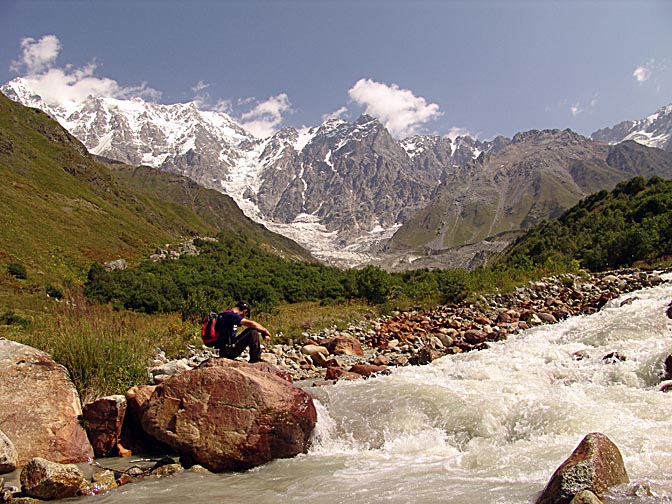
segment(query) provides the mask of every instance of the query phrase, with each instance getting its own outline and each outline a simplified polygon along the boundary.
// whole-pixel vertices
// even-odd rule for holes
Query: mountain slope
[[[502,254],[501,260],[515,264],[522,261],[542,265],[547,259],[563,257],[565,261],[578,260],[581,265],[594,271],[630,266],[639,260],[653,264],[661,260],[669,262],[672,251],[672,181],[654,177],[647,180],[643,177],[636,177],[617,185],[613,191],[601,191],[583,200],[563,214],[559,219],[545,222],[524,234]]]
[[[619,182],[638,176],[650,177],[655,174],[672,179],[672,154],[631,142],[611,146],[594,142],[570,131],[546,130],[517,134],[511,143],[496,153],[481,156],[475,161],[458,170],[440,185],[431,203],[400,228],[386,245],[385,252],[389,254],[399,253],[418,265],[448,265],[468,267],[463,257],[452,257],[455,248],[488,240],[483,248],[495,251],[507,244],[511,237],[547,219],[558,217],[566,210],[588,195],[603,189],[611,189]]]
[[[36,286],[82,280],[91,262],[104,262],[122,257],[134,261],[154,250],[159,245],[180,242],[192,235],[214,235],[221,229],[246,230],[251,224],[228,197],[214,191],[206,190],[177,177],[170,179],[160,172],[143,174],[143,185],[156,183],[157,191],[135,189],[122,181],[124,177],[94,160],[83,145],[43,112],[25,107],[0,95],[0,212],[4,218],[0,230],[0,280],[3,286],[1,303],[8,304],[12,293],[37,294]],[[264,238],[269,245],[290,256],[310,257],[294,244],[267,231],[255,228],[255,236]],[[28,270],[29,281],[26,285],[18,284],[4,273],[11,262],[20,263]],[[220,209],[227,209],[226,217],[218,216]],[[186,207],[190,196],[193,204]],[[224,224],[227,219],[237,224]],[[170,191],[165,189],[172,184],[174,188]]]

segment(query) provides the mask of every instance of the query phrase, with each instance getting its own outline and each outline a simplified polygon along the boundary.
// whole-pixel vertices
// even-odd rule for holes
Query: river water
[[[588,432],[603,432],[620,448],[631,483],[615,490],[608,503],[672,503],[672,395],[659,392],[664,359],[672,353],[672,321],[665,316],[665,309],[672,299],[672,284],[667,284],[633,293],[612,301],[596,315],[576,317],[560,323],[531,329],[482,351],[444,357],[426,366],[397,368],[389,376],[310,389],[318,408],[318,422],[310,453],[291,459],[279,460],[244,473],[209,475],[186,472],[172,477],[131,484],[91,499],[101,503],[180,503],[187,502],[250,503],[428,503],[447,502],[459,504],[493,503],[512,504],[534,502],[558,465],[566,459]],[[615,351],[626,357],[625,361],[605,362],[602,357]],[[587,357],[575,358],[578,351]]]

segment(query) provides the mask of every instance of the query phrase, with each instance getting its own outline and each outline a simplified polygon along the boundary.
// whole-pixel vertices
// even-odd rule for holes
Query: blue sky
[[[0,82],[27,75],[46,93],[78,99],[91,92],[121,97],[138,96],[162,103],[197,101],[202,108],[224,110],[261,137],[284,126],[316,126],[332,115],[352,121],[365,111],[381,119],[398,139],[412,133],[467,134],[483,139],[534,129],[570,128],[584,135],[624,120],[644,118],[672,101],[672,1],[666,0],[404,0],[102,0],[0,0]]]

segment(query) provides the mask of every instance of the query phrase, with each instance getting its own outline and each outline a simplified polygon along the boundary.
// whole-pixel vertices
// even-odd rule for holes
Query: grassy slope
[[[145,168],[118,167],[114,170],[92,158],[81,144],[44,113],[19,105],[0,94],[0,214],[2,218],[0,229],[0,310],[31,307],[39,309],[46,297],[45,286],[52,285],[59,287],[83,280],[92,262],[104,262],[122,257],[133,263],[151,252],[159,245],[178,242],[192,235],[215,235],[220,229],[248,233],[264,246],[290,257],[309,259],[309,255],[293,242],[272,233],[246,219],[230,198],[214,191],[203,189],[185,179]],[[10,262],[22,263],[28,273],[28,279],[19,281],[5,273]]]

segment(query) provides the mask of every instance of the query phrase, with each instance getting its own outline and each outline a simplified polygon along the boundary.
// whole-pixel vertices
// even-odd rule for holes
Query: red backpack
[[[201,332],[202,341],[204,345],[208,346],[212,346],[216,341],[218,337],[215,328],[216,323],[219,315],[215,312],[211,312],[206,315],[203,321]]]

